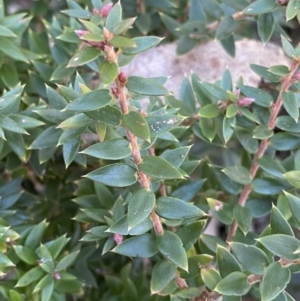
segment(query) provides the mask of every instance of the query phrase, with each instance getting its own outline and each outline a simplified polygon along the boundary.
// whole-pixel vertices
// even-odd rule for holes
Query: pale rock
[[[214,82],[221,78],[223,71],[227,68],[230,70],[234,84],[242,76],[244,80],[244,85],[257,86],[261,80],[259,76],[250,69],[249,64],[256,64],[268,67],[275,65],[290,65],[290,61],[279,46],[272,43],[263,44],[262,42],[254,40],[241,40],[236,42],[236,54],[234,59],[226,53],[218,41],[212,41],[199,45],[186,54],[181,56],[176,56],[176,43],[165,44],[147,51],[138,55],[130,64],[121,69],[126,72],[128,76],[135,75],[144,77],[167,76],[171,76],[165,86],[173,92],[176,97],[179,94],[180,86],[184,76],[190,76],[191,72],[196,73],[202,81]]]

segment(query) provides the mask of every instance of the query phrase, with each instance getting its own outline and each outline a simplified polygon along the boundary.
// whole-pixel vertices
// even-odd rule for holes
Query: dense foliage
[[[25,301],[103,300],[108,301],[212,300],[237,301],[247,295],[263,301],[296,300],[285,290],[293,274],[300,272],[300,195],[300,176],[299,69],[300,47],[294,47],[284,29],[296,26],[300,17],[298,0],[241,0],[189,0],[126,0],[113,4],[106,1],[67,1],[67,8],[59,1],[36,1],[30,8],[30,14],[22,13],[6,14],[4,1],[0,0],[0,168],[0,300]],[[164,87],[167,77],[144,78],[125,74],[119,68],[133,61],[136,55],[158,45],[162,39],[154,34],[167,36],[167,40],[178,39],[177,54],[182,54],[192,49],[196,43],[214,38],[218,39],[227,52],[234,56],[234,39],[255,36],[256,23],[260,39],[266,43],[272,36],[280,38],[283,49],[291,61],[290,66],[275,65],[271,68],[252,64],[251,69],[265,80],[267,89],[245,86],[242,80],[232,84],[230,72],[226,69],[217,83],[203,82],[195,73],[182,81],[179,100]],[[225,226],[227,238],[223,239],[203,233],[213,216]],[[261,233],[256,233],[251,226],[254,219],[269,215],[269,223]]]

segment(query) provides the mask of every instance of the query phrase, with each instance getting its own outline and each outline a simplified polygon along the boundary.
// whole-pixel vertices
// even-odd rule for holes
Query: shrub
[[[299,47],[293,47],[281,26],[292,26],[285,22],[299,17],[299,1],[260,0],[256,1],[207,0],[176,1],[139,1],[138,20],[131,15],[130,0],[112,4],[94,0],[84,8],[74,1],[68,1],[68,7],[59,14],[56,0],[49,6],[38,1],[31,9],[31,17],[20,13],[5,17],[4,3],[0,1],[0,55],[1,59],[0,142],[1,155],[0,220],[0,300],[20,301],[25,300],[59,301],[68,300],[224,300],[242,300],[242,296],[250,294],[260,301],[296,300],[285,290],[293,274],[299,272],[300,252],[299,232],[300,220],[299,178],[300,174],[299,85]],[[196,74],[182,82],[180,99],[176,99],[164,86],[168,78],[129,76],[120,70],[140,53],[158,45],[162,39],[146,33],[166,32],[179,39],[177,51],[181,54],[191,49],[198,40],[218,39],[228,53],[234,54],[234,39],[248,34],[253,22],[258,22],[258,34],[264,42],[281,32],[281,42],[286,55],[291,58],[291,66],[276,65],[270,68],[254,65],[250,67],[267,82],[266,89],[247,86],[242,82],[232,83],[230,72],[226,69],[217,83],[202,82]],[[225,225],[227,238],[223,239],[203,233],[212,216]],[[267,227],[259,234],[251,228],[253,220],[269,214]],[[99,76],[97,87],[93,89],[89,82]]]

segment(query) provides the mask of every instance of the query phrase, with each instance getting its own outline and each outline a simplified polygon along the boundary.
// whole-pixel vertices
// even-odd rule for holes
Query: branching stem
[[[281,88],[278,95],[276,102],[272,105],[270,117],[267,125],[270,130],[274,129],[276,125],[276,120],[282,106],[282,98],[283,92],[287,91],[290,86],[293,82],[293,77],[298,67],[299,63],[297,60],[293,60],[291,66],[289,76],[283,77],[282,82]],[[251,179],[255,178],[258,168],[259,168],[258,159],[262,157],[266,150],[269,142],[267,139],[262,140],[256,153],[253,158],[252,164],[250,169],[250,173]],[[249,185],[245,185],[240,195],[238,203],[242,206],[244,206],[248,198],[248,197],[252,190],[252,184],[247,184]],[[237,230],[238,225],[236,221],[234,220],[230,227],[229,232],[227,238],[227,243],[231,242]]]

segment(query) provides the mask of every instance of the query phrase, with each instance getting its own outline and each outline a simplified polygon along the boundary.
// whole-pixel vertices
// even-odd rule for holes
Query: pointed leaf
[[[189,203],[176,198],[170,197],[160,197],[157,201],[156,213],[162,217],[168,219],[185,219],[189,218],[202,217],[206,216],[206,213],[201,210],[197,207]]]
[[[276,7],[277,5],[276,0],[259,0],[252,3],[243,10],[244,13],[250,15],[258,15],[269,12],[273,11]]]
[[[297,197],[289,193],[284,191],[284,193],[287,198],[289,207],[291,211],[293,216],[299,225],[300,225],[300,199]]]
[[[166,88],[159,84],[153,79],[145,78],[137,76],[130,76],[127,81],[126,84],[127,89],[135,93],[143,95],[152,96],[160,96],[167,95],[170,93],[169,92]]]
[[[146,258],[151,257],[157,253],[158,251],[155,240],[155,237],[148,233],[135,237],[131,238],[130,238],[124,241],[120,244],[115,247],[112,251],[119,254],[132,257],[139,257]]]
[[[240,166],[236,165],[234,166],[230,166],[223,169],[222,172],[223,172],[232,180],[238,183],[245,185],[250,184],[252,180],[251,179],[249,171],[244,166]]]
[[[300,2],[297,0],[290,0],[287,5],[286,14],[286,21],[288,21],[294,18],[297,14],[299,10],[300,6]]]
[[[297,98],[293,92],[283,92],[282,97],[283,105],[286,110],[291,117],[297,122],[299,117],[299,110]]]
[[[105,166],[87,174],[86,177],[94,181],[103,183],[104,184],[110,186],[120,187],[124,187],[129,186],[133,184],[137,181],[137,173],[135,169],[130,166],[127,165],[122,163],[116,163],[118,164],[113,164]]]
[[[287,259],[294,260],[299,259],[299,254],[293,254],[300,248],[300,244],[299,240],[291,236],[282,234],[273,234],[275,235],[270,235],[258,238],[258,242],[260,243],[270,251],[276,255],[280,257],[283,257]]]
[[[48,97],[49,105],[54,109],[56,109],[61,110],[65,108],[65,107],[68,103],[57,91],[47,85],[46,84],[47,99]]]
[[[153,47],[154,47],[160,43],[162,39],[158,37],[152,36],[148,36],[146,37],[140,37],[134,38],[131,40],[135,43],[136,47],[132,48],[124,48],[123,50],[123,54],[128,55],[134,55],[145,51]]]
[[[219,268],[220,274],[222,277],[223,278],[234,272],[239,271],[241,271],[241,268],[238,262],[234,256],[225,248],[219,245],[217,247],[217,263]]]
[[[23,287],[27,286],[33,282],[34,282],[38,280],[44,276],[45,272],[40,266],[36,266],[28,271],[23,275],[21,277],[18,281],[16,285],[16,287]]]
[[[156,198],[154,193],[145,189],[140,189],[136,191],[135,191],[132,196],[129,200],[128,209],[128,224],[129,228],[132,228],[137,225],[143,221],[149,216],[155,205]]]
[[[16,254],[20,259],[28,264],[32,265],[36,265],[38,261],[38,258],[35,252],[30,248],[25,246],[17,245],[13,247],[15,248],[14,249]],[[0,264],[1,266],[1,262]]]
[[[272,13],[267,13],[263,14],[259,14],[258,19],[257,25],[258,27],[258,32],[259,36],[263,43],[267,43],[271,37],[273,33],[275,25],[274,19]]]
[[[239,272],[233,272],[224,278],[219,282],[214,290],[222,294],[227,295],[240,296],[244,295],[249,291],[251,287],[248,281],[247,276],[246,274]]]
[[[66,269],[68,267],[73,263],[78,255],[79,251],[77,251],[72,253],[71,253],[62,258],[57,264],[54,271],[59,272]]]
[[[119,70],[118,69],[118,65],[114,62],[105,61],[101,63],[99,72],[100,74],[100,79],[103,84],[108,85],[114,82],[114,81],[118,75]]]
[[[272,208],[270,222],[271,230],[271,234],[283,234],[287,235],[294,236],[294,235],[293,231],[291,227],[280,211],[274,206]]]
[[[116,139],[108,140],[102,142],[96,143],[82,151],[82,153],[89,155],[93,157],[101,159],[114,160],[122,159],[127,157],[131,155],[132,151],[130,144],[127,140],[120,138]]]
[[[151,293],[153,294],[158,292],[165,288],[168,283],[173,279],[175,278],[176,272],[176,266],[171,262],[167,260],[159,260],[154,266],[152,271],[151,282]]]
[[[78,52],[74,54],[75,55],[71,58],[67,67],[76,67],[81,66],[93,61],[101,55],[101,50],[95,47],[85,47]]]
[[[183,177],[179,171],[172,165],[168,162],[162,158],[154,156],[148,156],[144,157],[142,162],[138,165],[140,170],[147,175],[153,177],[160,179],[178,179],[183,178]]]
[[[111,102],[112,98],[112,97],[109,90],[107,89],[100,89],[84,94],[69,104],[67,106],[65,109],[71,111],[79,111],[84,112],[93,111],[101,108],[107,105]]]
[[[129,112],[129,113],[122,115],[122,119],[124,127],[130,131],[131,133],[140,138],[149,142],[150,142],[150,132],[146,119],[140,113],[133,111]]]
[[[158,248],[160,252],[164,255],[177,266],[187,271],[188,270],[188,266],[187,255],[183,247],[182,248],[182,243],[179,237],[174,233],[170,231],[166,230],[163,234],[157,236],[156,243]]]
[[[292,170],[294,171],[289,171],[282,175],[284,176],[284,177],[292,186],[296,188],[300,188],[300,171],[298,170]]]
[[[120,23],[122,19],[122,8],[119,0],[113,7],[109,13],[106,19],[105,26],[109,31],[113,31],[114,27]]]
[[[262,280],[260,289],[262,301],[267,301],[272,300],[277,296],[284,290],[288,283],[290,279],[290,272],[288,268],[285,268],[281,266],[279,262],[274,262],[269,265],[264,274],[263,280]]]
[[[232,251],[235,256],[246,270],[253,274],[260,275],[264,274],[264,270],[268,265],[269,263],[268,258],[264,252],[260,249],[254,246],[242,244],[242,243],[233,242],[230,245]]]
[[[209,104],[200,108],[199,113],[200,117],[207,118],[214,118],[220,115],[221,113],[221,111],[217,104]]]
[[[186,117],[179,116],[173,115],[163,115],[157,116],[150,116],[146,117],[147,122],[149,127],[151,136],[157,136],[163,133],[167,132],[172,129],[179,125]]]
[[[218,271],[213,268],[201,268],[201,277],[206,287],[210,290],[214,290],[217,285],[220,281],[222,279]]]
[[[246,207],[241,206],[238,204],[234,206],[233,211],[233,215],[239,227],[245,235],[250,229],[252,221],[252,217],[250,209],[249,209]]]

